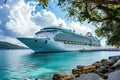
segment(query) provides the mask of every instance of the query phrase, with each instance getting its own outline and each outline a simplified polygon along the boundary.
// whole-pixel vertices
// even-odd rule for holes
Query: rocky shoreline
[[[97,61],[90,65],[86,66],[82,65],[78,65],[76,68],[72,69],[72,75],[66,74],[54,74],[51,80],[120,80],[120,56],[112,56],[107,59],[102,59],[101,61]],[[29,80],[31,79],[25,78],[22,80]],[[38,78],[40,79],[34,79],[37,80],[44,80],[42,79]]]
[[[79,64],[76,68],[72,69],[72,75],[64,74],[54,74],[53,78],[51,79],[54,80],[120,80],[120,56],[113,56],[109,57],[109,59],[102,59],[101,61],[97,61],[94,63],[88,66],[80,65]]]

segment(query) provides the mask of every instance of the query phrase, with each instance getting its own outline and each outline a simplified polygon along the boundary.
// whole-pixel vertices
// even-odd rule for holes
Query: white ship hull
[[[73,51],[88,50],[94,49],[100,47],[100,41],[96,38],[91,35],[85,36],[78,34],[75,33],[70,30],[62,28],[63,27],[52,26],[51,27],[43,28],[39,31],[36,33],[34,34],[36,35],[35,38],[16,38],[19,40],[31,49],[36,52],[51,52],[66,51]]]
[[[84,50],[88,50],[96,48],[97,47],[91,46],[82,45],[70,44],[65,44],[62,42],[56,41],[52,41],[48,40],[47,43],[45,39],[37,38],[16,38],[22,42],[31,49],[36,52],[53,52],[68,51],[77,51]]]

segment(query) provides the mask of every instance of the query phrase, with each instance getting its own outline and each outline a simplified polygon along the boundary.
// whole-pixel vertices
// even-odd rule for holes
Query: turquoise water
[[[41,78],[45,80],[52,80],[50,79],[54,73],[66,73],[71,74],[72,69],[76,67],[78,65],[88,65],[96,61],[104,58],[108,58],[109,56],[120,55],[120,52],[118,51],[102,51],[84,52],[67,52],[49,53],[33,53],[32,51],[28,50],[0,50],[0,80],[20,80],[26,77],[31,78],[29,79],[34,80],[36,78]]]

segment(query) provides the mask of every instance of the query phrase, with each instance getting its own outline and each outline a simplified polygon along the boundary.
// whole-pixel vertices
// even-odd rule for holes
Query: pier
[[[79,50],[80,52],[89,51],[120,51],[120,49],[118,48],[110,48],[106,47],[102,47],[100,48],[89,49],[85,49]]]

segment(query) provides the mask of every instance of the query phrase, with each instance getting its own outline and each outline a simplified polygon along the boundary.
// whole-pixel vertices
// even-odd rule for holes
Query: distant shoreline
[[[0,41],[0,50],[5,50],[18,49],[29,49],[26,47],[14,44],[8,42]]]
[[[81,50],[78,52],[83,52],[94,51],[120,51],[120,50]]]
[[[16,49],[0,49],[1,50],[21,50],[30,49],[28,48],[20,48]]]

